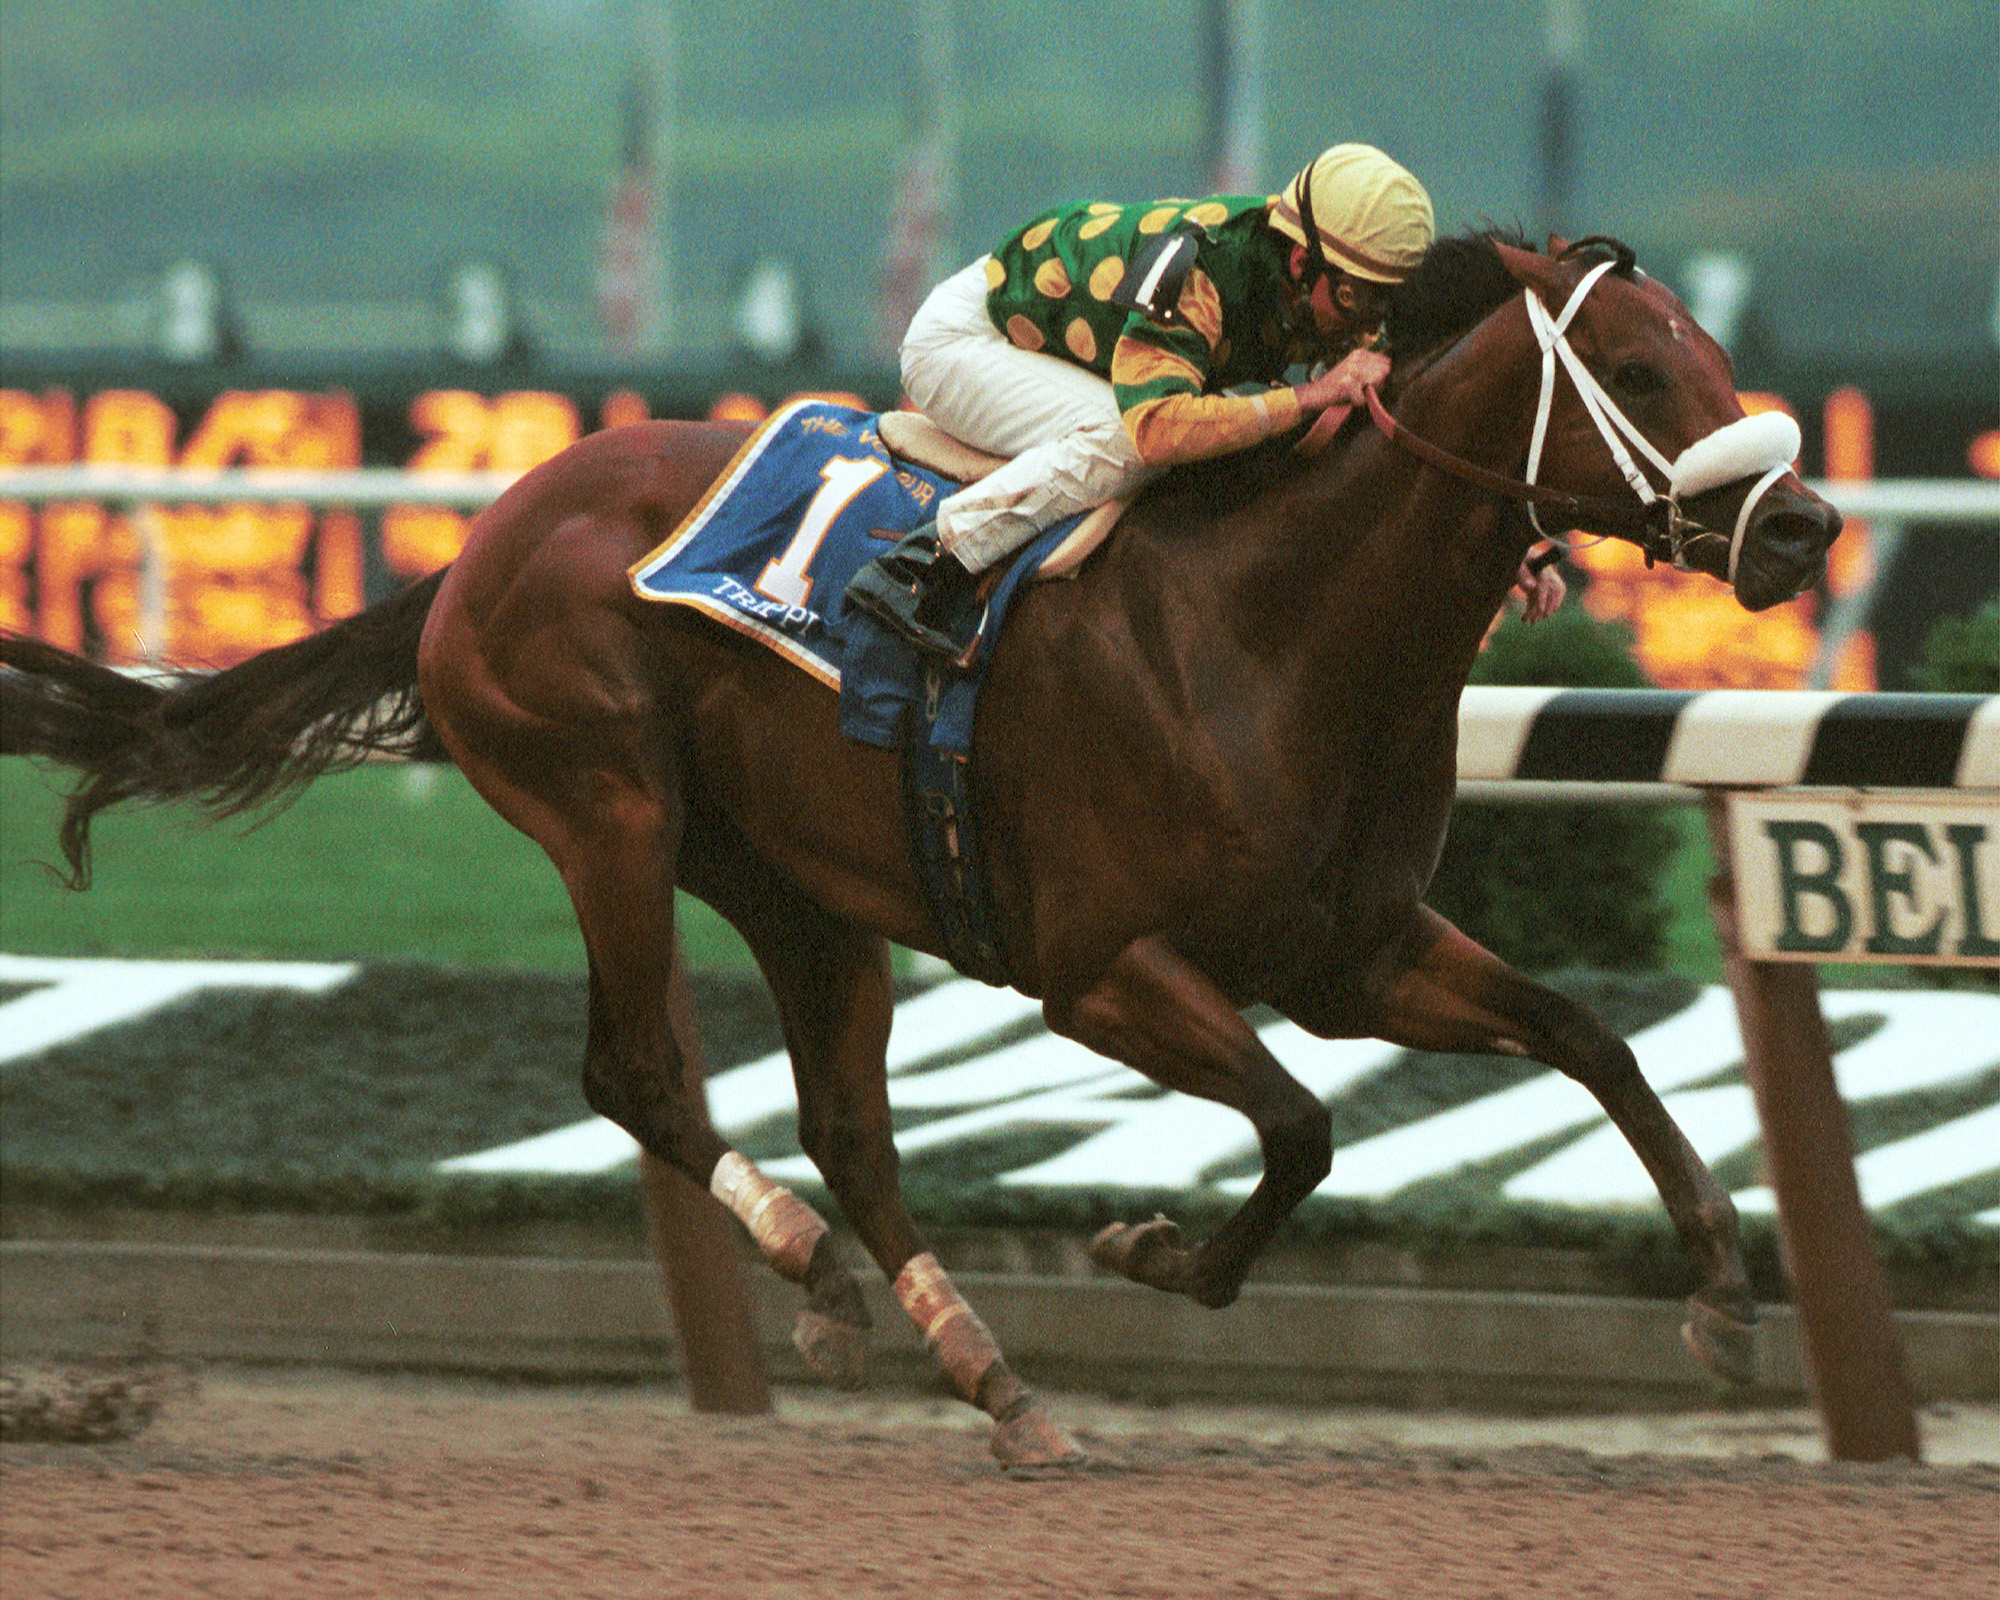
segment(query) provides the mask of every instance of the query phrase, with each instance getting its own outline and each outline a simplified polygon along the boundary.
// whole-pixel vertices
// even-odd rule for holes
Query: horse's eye
[[[1655,368],[1642,361],[1633,360],[1622,363],[1614,370],[1613,379],[1615,386],[1629,394],[1637,396],[1657,393],[1666,387],[1666,380]]]

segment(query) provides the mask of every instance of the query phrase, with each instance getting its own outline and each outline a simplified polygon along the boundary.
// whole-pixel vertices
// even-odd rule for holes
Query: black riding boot
[[[939,550],[934,523],[927,523],[905,536],[895,547],[858,571],[845,593],[847,603],[867,613],[922,652],[955,661],[967,654],[977,636],[982,611],[976,602],[977,579],[955,557]]]

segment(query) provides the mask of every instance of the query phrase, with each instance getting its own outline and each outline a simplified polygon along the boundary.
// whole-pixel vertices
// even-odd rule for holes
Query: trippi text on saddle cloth
[[[802,634],[813,628],[824,626],[824,619],[819,611],[766,597],[725,574],[716,578],[712,592],[714,597],[736,610],[770,623],[790,633]]]

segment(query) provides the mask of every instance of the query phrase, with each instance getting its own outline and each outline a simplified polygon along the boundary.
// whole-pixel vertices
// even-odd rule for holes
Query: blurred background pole
[[[649,149],[653,218],[652,304],[644,342],[645,352],[657,355],[671,351],[679,334],[675,274],[676,190],[675,145],[678,116],[678,0],[644,0],[639,25],[639,53],[648,90]]]
[[[718,1200],[692,1179],[648,1155],[641,1155],[641,1184],[650,1235],[679,1344],[692,1407],[702,1413],[765,1414],[772,1408],[736,1221]],[[693,999],[677,947],[668,984],[670,1023],[686,1069],[705,1082],[707,1073]]]
[[[596,310],[601,333],[610,348],[627,357],[658,353],[654,338],[658,307],[655,299],[659,265],[655,215],[658,199],[654,186],[651,73],[643,61],[636,58],[627,71],[621,121],[619,165],[604,223],[596,283]]]
[[[1580,67],[1584,44],[1584,0],[1545,0],[1546,48],[1540,122],[1539,220],[1544,234],[1565,233],[1571,222],[1578,151],[1578,112]]]
[[[913,57],[906,93],[892,213],[878,278],[876,312],[877,336],[883,351],[893,361],[909,323],[931,287],[962,266],[955,237],[957,201],[956,171],[959,98],[956,65],[956,10],[954,0],[909,0]]]
[[[1207,0],[1204,37],[1208,118],[1203,186],[1213,194],[1265,193],[1270,181],[1265,171],[1266,79],[1266,24],[1264,0]]]

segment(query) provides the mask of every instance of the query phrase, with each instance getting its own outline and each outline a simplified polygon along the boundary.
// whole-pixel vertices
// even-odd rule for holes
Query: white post
[[[957,266],[954,232],[957,219],[956,161],[959,119],[959,95],[956,62],[956,20],[954,0],[918,0],[919,69],[923,80],[931,157],[935,170],[936,229],[933,238],[933,266],[940,276]]]
[[[649,159],[656,246],[654,267],[652,315],[647,319],[645,342],[650,354],[670,353],[679,334],[675,266],[676,199],[675,153],[678,113],[678,47],[677,0],[653,0],[640,15],[639,44],[648,91]]]
[[[1585,36],[1584,0],[1545,0],[1546,51],[1540,135],[1541,163],[1540,213],[1546,233],[1561,233],[1569,223],[1568,212],[1573,199],[1578,145],[1577,120],[1578,81]]]
[[[1210,0],[1211,114],[1208,185],[1216,193],[1256,193],[1268,186],[1265,161],[1267,30],[1264,0]]]
[[[137,534],[141,550],[137,654],[147,667],[160,667],[166,664],[171,586],[168,545],[160,505],[149,500],[132,504],[129,514],[133,530]]]
[[[953,0],[910,0],[914,45],[913,82],[906,104],[901,147],[897,157],[896,190],[878,280],[876,319],[878,336],[885,353],[893,358],[910,320],[930,288],[960,266],[955,238],[957,217],[956,160],[959,113],[956,67],[956,21]]]

